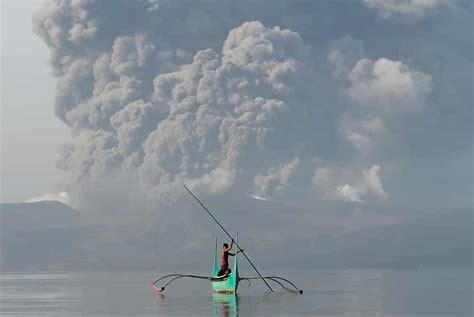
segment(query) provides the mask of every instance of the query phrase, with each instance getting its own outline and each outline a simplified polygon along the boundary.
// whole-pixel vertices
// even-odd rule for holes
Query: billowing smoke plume
[[[382,183],[385,179],[383,155],[378,155],[382,142],[405,116],[415,115],[427,108],[433,84],[432,76],[413,61],[401,61],[383,56],[387,52],[368,53],[363,41],[346,34],[322,35],[328,33],[311,26],[314,21],[329,30],[333,22],[327,22],[323,12],[333,12],[333,5],[307,3],[308,10],[303,10],[291,1],[271,1],[271,8],[263,1],[236,2],[232,1],[80,1],[50,0],[34,18],[34,30],[51,49],[51,65],[58,79],[55,112],[71,129],[72,140],[60,148],[59,167],[67,172],[67,189],[78,206],[112,191],[118,205],[129,205],[131,199],[161,204],[175,201],[184,182],[201,193],[222,193],[228,191],[265,198],[310,197],[356,201],[388,197]],[[351,6],[360,11],[384,10],[406,12],[403,6],[381,4],[376,1],[362,1]],[[383,47],[377,43],[370,48]]]
[[[246,22],[230,30],[218,50],[210,48],[198,50],[188,43],[180,48],[184,41],[172,32],[182,32],[183,26],[161,29],[166,10],[173,10],[173,4],[165,2],[129,1],[109,3],[105,1],[49,1],[46,8],[35,17],[35,30],[51,48],[53,67],[58,78],[56,114],[72,128],[72,141],[60,149],[59,167],[68,172],[71,193],[101,182],[112,175],[124,175],[136,190],[159,202],[172,202],[184,182],[199,191],[216,193],[232,189],[242,193],[263,196],[282,196],[297,182],[311,183],[311,177],[301,177],[299,169],[316,154],[317,145],[308,133],[314,106],[308,102],[313,82],[310,74],[309,49],[299,35],[291,30],[265,26],[259,22]],[[157,27],[145,29],[139,18],[157,23]],[[193,28],[186,24],[186,31],[193,33]],[[116,23],[119,18],[125,19],[123,23]],[[182,23],[193,23],[191,18]]]

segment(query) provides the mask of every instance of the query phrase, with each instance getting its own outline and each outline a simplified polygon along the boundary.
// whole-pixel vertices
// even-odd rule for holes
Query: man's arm
[[[233,246],[234,242],[234,239],[232,239],[231,242],[231,244],[228,250],[231,250]]]
[[[235,253],[226,252],[228,253],[228,255],[233,256],[234,256],[239,253],[245,251],[242,249],[240,250]]]

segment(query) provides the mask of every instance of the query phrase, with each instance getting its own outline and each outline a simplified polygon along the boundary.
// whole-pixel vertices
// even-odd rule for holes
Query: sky
[[[150,1],[84,1],[2,2],[2,202],[28,200],[35,197],[64,198],[78,208],[104,210],[131,209],[154,209],[175,203],[183,194],[183,182],[200,194],[218,195],[231,193],[275,201],[296,201],[311,204],[324,201],[337,201],[380,206],[399,205],[413,210],[466,208],[472,206],[473,178],[472,151],[473,61],[472,4],[468,1],[445,0],[421,1],[372,0],[350,1]]]
[[[54,116],[54,95],[56,80],[53,76],[48,66],[48,48],[32,31],[32,16],[40,5],[40,1],[1,1],[1,132],[1,179],[0,202],[23,202],[30,198],[58,190],[58,185],[61,181],[62,172],[56,168],[57,148],[61,143],[66,141],[69,133],[66,125]]]

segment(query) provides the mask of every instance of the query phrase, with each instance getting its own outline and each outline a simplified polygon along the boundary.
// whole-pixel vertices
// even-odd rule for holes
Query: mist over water
[[[473,276],[472,270],[350,270],[310,270],[308,271],[281,271],[273,273],[288,277],[304,290],[304,295],[287,293],[281,290],[271,293],[265,290],[263,283],[254,280],[249,288],[245,282],[240,284],[238,296],[220,295],[213,295],[209,284],[205,281],[182,281],[170,286],[162,296],[147,286],[147,281],[162,274],[151,271],[128,271],[81,273],[56,273],[44,272],[14,273],[2,272],[0,282],[0,315],[5,316],[196,316],[380,316],[388,317],[427,316],[472,316]],[[242,275],[249,275],[244,271]]]

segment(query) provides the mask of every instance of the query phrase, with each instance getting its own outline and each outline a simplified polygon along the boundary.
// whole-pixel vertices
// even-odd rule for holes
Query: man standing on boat
[[[229,264],[228,259],[229,255],[234,256],[240,252],[244,251],[245,250],[241,250],[236,253],[234,253],[228,252],[232,249],[234,242],[233,238],[230,246],[226,243],[223,244],[223,248],[221,252],[221,268],[217,275],[218,277],[225,276],[231,273],[231,271],[229,268]]]

